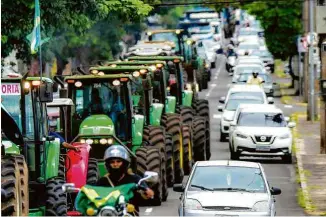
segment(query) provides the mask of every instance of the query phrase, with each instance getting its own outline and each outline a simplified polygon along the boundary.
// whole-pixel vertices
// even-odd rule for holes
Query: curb
[[[300,144],[304,143],[303,139],[297,138],[298,132],[297,127],[293,128],[292,133],[295,149],[295,156],[294,156],[299,175],[300,182],[300,186],[302,190],[304,203],[304,207],[303,208],[306,214],[314,216],[321,216],[326,214],[323,212],[313,211],[313,205],[312,205],[308,189],[308,186],[306,180],[306,176],[304,172],[301,155],[300,154]],[[291,119],[296,122],[297,126],[298,124],[298,119],[301,118],[305,118],[307,114],[303,114],[299,112],[298,112],[291,114]]]

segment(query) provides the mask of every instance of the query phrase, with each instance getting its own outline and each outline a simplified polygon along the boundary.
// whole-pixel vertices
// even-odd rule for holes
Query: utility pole
[[[303,68],[303,86],[302,84],[303,92],[303,102],[307,103],[308,101],[308,89],[309,85],[308,80],[308,69],[309,69],[308,65],[309,63],[308,52],[305,52],[303,55],[303,61],[304,59]],[[302,16],[303,21],[304,33],[304,37],[309,31],[309,18],[308,20],[309,14],[309,2],[310,1],[306,0],[303,3],[303,18]]]
[[[322,97],[320,109],[320,130],[321,136],[320,153],[322,154],[326,154],[326,102],[325,98]],[[324,38],[324,42],[321,45],[321,60],[322,68],[321,75],[321,79],[326,79],[326,38]],[[322,87],[319,88],[322,89]]]
[[[309,86],[308,105],[308,120],[313,121],[315,121],[315,106],[317,106],[315,103],[315,81],[314,62],[314,17],[315,19],[314,12],[315,0],[310,0],[309,3],[309,27],[310,32],[309,33],[310,37],[309,50]]]

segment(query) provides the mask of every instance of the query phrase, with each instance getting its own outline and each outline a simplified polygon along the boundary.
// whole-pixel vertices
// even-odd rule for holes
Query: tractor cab
[[[182,29],[164,29],[160,30],[151,30],[146,32],[146,36],[147,36],[146,40],[149,41],[159,41],[157,42],[163,41],[167,41],[172,42],[176,45],[175,50],[175,54],[178,55],[185,57],[184,54],[185,52],[184,41],[186,37]]]
[[[23,144],[15,144],[12,139],[6,137],[2,137],[2,144],[4,144],[2,158],[7,159],[13,156],[13,161],[17,161],[21,165],[28,165],[25,167],[20,168],[21,174],[17,177],[17,181],[23,185],[22,190],[24,197],[17,197],[12,193],[7,200],[10,201],[10,196],[15,197],[13,206],[20,205],[21,209],[14,215],[48,215],[53,214],[58,215],[63,213],[55,208],[59,202],[62,206],[66,206],[66,199],[65,195],[59,196],[56,201],[51,201],[48,203],[50,195],[55,192],[47,188],[56,189],[63,181],[58,179],[59,171],[59,162],[60,144],[59,140],[49,135],[48,123],[46,118],[47,116],[46,103],[53,101],[53,83],[51,79],[43,77],[27,77],[27,74],[23,76],[16,74],[1,78],[1,102],[3,107],[17,125],[23,139]],[[5,179],[5,174],[1,174],[4,181]],[[10,125],[10,121],[2,123]],[[5,215],[12,215],[9,213],[1,213]],[[24,198],[29,198],[26,202]]]
[[[165,66],[169,73],[169,76],[167,86],[167,92],[168,96],[174,96],[176,99],[177,105],[180,105],[191,106],[192,102],[193,92],[192,90],[188,90],[187,79],[188,76],[185,73],[182,66],[183,58],[184,57],[176,56],[134,56],[128,58],[128,61],[140,61],[153,60],[153,59],[166,62],[166,66]]]

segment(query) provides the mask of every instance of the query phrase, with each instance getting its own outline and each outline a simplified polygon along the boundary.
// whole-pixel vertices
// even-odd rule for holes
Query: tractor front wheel
[[[207,160],[206,153],[206,131],[205,126],[206,128],[205,119],[202,117],[196,116],[194,120],[193,128],[194,136],[194,160],[197,161],[203,161]]]
[[[154,198],[149,201],[151,205],[159,206],[161,204],[164,194],[163,196],[162,189],[162,167],[160,157],[160,152],[158,148],[147,146],[143,146],[145,147],[141,147],[136,150],[137,162],[137,173],[142,176],[145,172],[146,171],[150,171],[157,172],[159,176],[159,182],[154,185],[155,186],[149,186],[153,189],[154,193]]]
[[[93,158],[89,158],[88,163],[87,179],[86,183],[90,185],[96,185],[97,182],[99,178],[99,174],[98,163],[97,159]]]
[[[62,191],[62,186],[65,182],[62,179],[58,178],[52,178],[47,181],[46,186],[46,208],[45,215],[48,216],[66,216],[67,214],[67,198],[66,193]]]

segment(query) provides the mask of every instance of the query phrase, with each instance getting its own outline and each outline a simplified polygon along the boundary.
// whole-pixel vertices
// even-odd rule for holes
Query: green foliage
[[[302,33],[301,15],[302,3],[298,1],[294,0],[289,0],[280,2],[276,1],[260,2],[255,2],[244,6],[244,9],[248,10],[249,13],[256,16],[258,20],[260,20],[265,31],[265,36],[267,45],[269,49],[273,54],[277,58],[284,60],[288,57],[293,55],[297,53],[296,44],[296,37]]]
[[[125,26],[131,26],[130,21],[137,23],[152,10],[152,7],[140,0],[88,0],[70,1],[62,0],[50,1],[40,0],[41,14],[41,18],[42,38],[51,37],[51,41],[41,47],[45,60],[49,60],[55,56],[60,56],[61,58],[74,57],[77,51],[84,48],[95,57],[106,57],[110,56],[117,51],[119,42],[124,32]],[[28,60],[32,57],[30,53],[29,45],[25,37],[33,30],[34,6],[34,0],[24,0],[16,1],[4,0],[1,2],[2,8],[2,28],[1,45],[2,57],[6,57],[14,48],[18,51],[17,58],[24,60]]]

